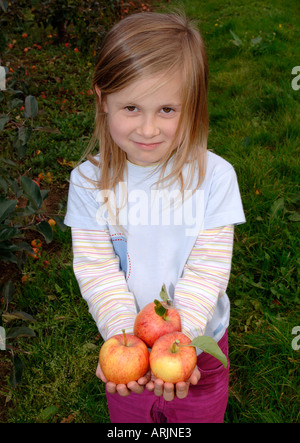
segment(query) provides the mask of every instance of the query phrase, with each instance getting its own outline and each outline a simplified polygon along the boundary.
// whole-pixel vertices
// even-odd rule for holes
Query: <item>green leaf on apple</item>
[[[155,305],[156,305],[154,309],[157,315],[158,315],[164,318],[167,312],[167,309],[165,308],[161,302],[155,299],[154,301]]]
[[[225,355],[221,350],[219,346],[215,340],[211,337],[203,335],[193,339],[190,345],[197,347],[203,351],[211,355],[216,358],[223,364],[226,369],[227,367],[227,359]]]
[[[165,284],[163,284],[160,294],[160,297],[163,302],[167,303],[169,299],[166,288]]]

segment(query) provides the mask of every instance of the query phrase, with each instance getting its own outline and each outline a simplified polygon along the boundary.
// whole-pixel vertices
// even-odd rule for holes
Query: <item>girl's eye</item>
[[[173,109],[169,107],[166,107],[162,108],[163,113],[168,114],[172,113],[173,111]]]
[[[130,112],[134,112],[137,108],[136,107],[132,105],[133,106],[126,106],[125,109]]]

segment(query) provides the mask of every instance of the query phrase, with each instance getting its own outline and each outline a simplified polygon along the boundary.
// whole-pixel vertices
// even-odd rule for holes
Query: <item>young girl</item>
[[[182,331],[191,339],[205,333],[214,338],[224,353],[228,355],[227,330],[229,323],[229,300],[226,291],[230,273],[233,239],[233,226],[245,221],[235,170],[228,162],[207,150],[208,121],[207,100],[208,72],[205,48],[197,27],[184,17],[176,14],[142,13],[132,15],[122,20],[108,32],[99,55],[93,81],[96,100],[96,115],[93,142],[99,142],[99,152],[72,171],[65,224],[72,227],[74,271],[84,298],[104,340],[123,331],[132,334],[136,315],[146,304],[159,297],[160,288],[165,284],[169,295],[181,316]],[[116,385],[105,378],[99,365],[95,374],[105,382],[111,422],[223,422],[228,397],[228,371],[214,358],[199,351],[198,363],[189,380],[175,385],[154,378],[150,373],[125,385]]]

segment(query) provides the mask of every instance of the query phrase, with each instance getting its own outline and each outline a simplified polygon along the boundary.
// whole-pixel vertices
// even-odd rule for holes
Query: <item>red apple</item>
[[[172,332],[160,337],[154,344],[150,353],[150,368],[155,377],[174,384],[180,381],[186,381],[191,375],[197,363],[197,354],[194,346],[180,346],[183,345],[189,345],[191,342],[187,336],[181,332]]]
[[[162,316],[158,314],[155,309],[158,305],[153,302],[146,305],[138,314],[135,321],[134,328],[134,334],[145,342],[147,346],[151,348],[156,340],[160,337],[168,333],[175,331],[181,331],[181,321],[180,316],[177,310],[172,306],[167,308]]]
[[[147,347],[143,341],[137,337],[131,334],[126,334],[123,330],[123,334],[116,335],[108,339],[101,347],[99,355],[99,362],[102,370],[107,380],[119,384],[126,384],[131,381],[135,381],[146,374],[149,367],[149,352]]]
[[[154,343],[158,338],[167,333],[175,331],[181,331],[181,320],[178,311],[173,307],[169,298],[168,297],[165,285],[163,285],[160,294],[162,301],[154,300],[154,302],[147,304],[138,314],[135,321],[134,330],[134,334],[140,338],[146,343],[148,347],[152,347]]]

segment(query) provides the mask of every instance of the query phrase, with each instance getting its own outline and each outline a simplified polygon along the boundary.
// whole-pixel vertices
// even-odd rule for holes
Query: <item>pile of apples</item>
[[[197,355],[195,346],[200,346],[204,350],[222,361],[225,367],[227,363],[227,359],[213,339],[205,336],[199,337],[191,341],[186,335],[181,332],[181,321],[179,313],[172,305],[166,291],[165,285],[163,285],[160,295],[162,302],[155,300],[144,307],[137,315],[134,326],[134,334],[126,334],[124,329],[122,334],[118,334],[110,338],[102,345],[99,355],[99,362],[106,379],[117,384],[126,384],[131,381],[135,381],[144,376],[150,368],[155,377],[174,384],[180,381],[186,381],[191,375],[197,363]],[[149,356],[149,348],[151,348]]]

